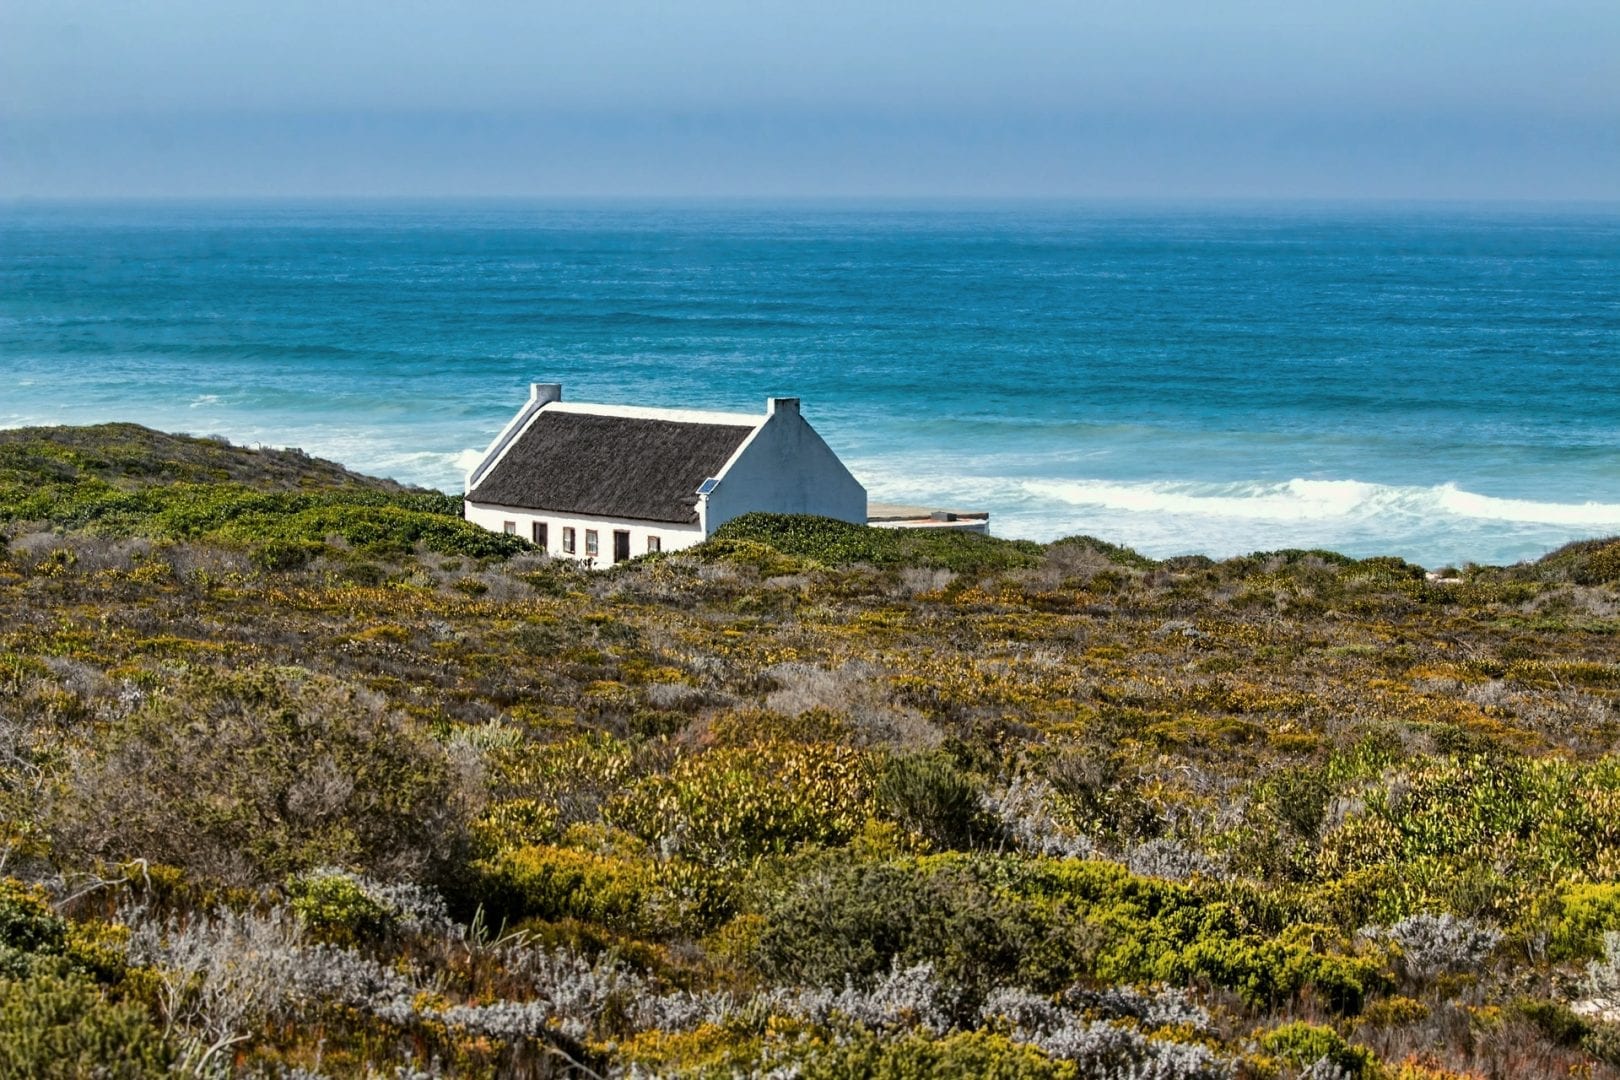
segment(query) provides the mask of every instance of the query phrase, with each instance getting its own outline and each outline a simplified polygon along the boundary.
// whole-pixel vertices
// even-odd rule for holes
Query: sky
[[[574,0],[277,0],[6,0],[0,7],[0,197],[394,196],[1328,198],[1620,200],[1620,2],[1607,0],[1049,0],[794,0]]]

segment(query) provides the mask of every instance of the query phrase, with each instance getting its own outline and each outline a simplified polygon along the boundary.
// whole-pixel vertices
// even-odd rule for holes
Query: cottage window
[[[576,530],[572,527],[564,527],[562,531],[562,552],[571,554],[575,552],[576,548]]]
[[[585,554],[589,557],[596,557],[599,553],[599,542],[598,531],[593,529],[587,529],[585,536]]]
[[[659,536],[650,534],[647,538],[647,544],[646,549],[648,553],[653,553],[661,551],[661,541]]]
[[[544,522],[532,522],[532,542],[537,546],[544,550],[548,550],[547,524]]]
[[[515,534],[517,529],[516,521],[503,521],[503,529],[506,534]]]

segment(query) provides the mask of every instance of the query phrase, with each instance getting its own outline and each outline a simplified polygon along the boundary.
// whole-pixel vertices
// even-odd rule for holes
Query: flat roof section
[[[869,502],[866,520],[869,526],[889,528],[934,528],[981,532],[988,532],[989,513],[985,511],[939,509],[913,505]]]

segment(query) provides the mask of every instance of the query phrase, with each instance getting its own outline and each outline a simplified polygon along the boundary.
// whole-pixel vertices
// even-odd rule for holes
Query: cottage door
[[[630,532],[625,530],[614,530],[613,562],[627,561],[630,557]]]

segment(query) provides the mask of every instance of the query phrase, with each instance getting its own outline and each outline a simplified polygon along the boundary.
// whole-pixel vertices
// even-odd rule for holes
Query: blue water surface
[[[1620,533],[1620,207],[1231,205],[314,202],[19,204],[0,207],[0,426],[126,420],[246,442],[298,446],[357,468],[448,489],[524,397],[528,380],[561,380],[569,399],[760,410],[767,394],[791,394],[877,498],[991,510],[996,533],[1045,539],[1085,531],[1159,555],[1312,546],[1405,556],[1428,565],[1534,557],[1572,538]]]

